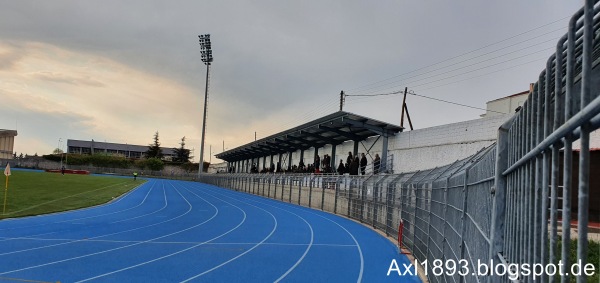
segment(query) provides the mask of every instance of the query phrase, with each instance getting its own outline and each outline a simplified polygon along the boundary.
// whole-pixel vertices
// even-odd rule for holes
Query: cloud
[[[150,142],[153,134],[157,129],[161,134],[164,146],[176,146],[181,137],[186,136],[191,140],[197,139],[199,132],[197,128],[200,104],[195,92],[177,82],[138,70],[104,57],[65,49],[55,46],[39,43],[20,43],[23,47],[18,53],[24,54],[19,61],[19,67],[9,71],[1,69],[0,93],[4,99],[0,109],[6,117],[18,117],[18,123],[25,131],[19,134],[25,140],[36,134],[43,140],[50,141],[61,138],[106,140],[116,142],[126,142],[134,144],[146,144]],[[42,152],[47,149],[19,150],[25,152]],[[6,45],[0,44],[0,49],[7,49]],[[38,127],[43,130],[33,132]]]
[[[75,85],[84,86],[101,87],[105,86],[103,83],[93,79],[88,76],[70,76],[66,74],[57,73],[51,72],[35,72],[35,73],[28,74],[34,78],[34,79],[50,81],[50,82],[65,83]]]
[[[20,52],[16,46],[8,45],[3,45],[0,49],[0,70],[8,71],[13,70],[19,61],[26,55],[24,52]]]

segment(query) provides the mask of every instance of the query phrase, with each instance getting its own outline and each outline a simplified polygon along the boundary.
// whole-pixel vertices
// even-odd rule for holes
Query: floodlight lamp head
[[[199,41],[201,49],[201,56],[202,60],[206,65],[210,65],[210,64],[213,60],[211,46],[210,38],[210,34],[205,34],[203,35],[199,35]]]

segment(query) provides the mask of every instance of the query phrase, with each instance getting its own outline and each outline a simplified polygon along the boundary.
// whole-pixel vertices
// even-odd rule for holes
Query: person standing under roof
[[[378,174],[380,169],[381,162],[380,158],[378,154],[376,154],[373,163],[374,169],[373,167],[374,174]]]
[[[358,157],[356,157],[351,161],[349,173],[351,175],[358,175],[359,169],[359,161]]]
[[[339,175],[343,175],[346,171],[346,169],[343,163],[343,161],[344,160],[340,159],[340,162],[338,166],[337,171]]]
[[[348,152],[348,157],[346,159],[346,164],[349,165],[352,163],[353,159],[354,159],[352,153],[353,152]],[[349,170],[350,170],[350,166],[348,166],[346,169],[348,173],[350,173]]]
[[[360,170],[362,175],[365,175],[365,173],[367,165],[367,159],[364,153],[361,154],[360,165]]]

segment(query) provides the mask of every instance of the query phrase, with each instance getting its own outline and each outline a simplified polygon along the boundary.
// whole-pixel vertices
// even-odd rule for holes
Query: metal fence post
[[[467,211],[468,189],[468,183],[469,171],[471,167],[472,166],[468,166],[465,170],[464,176],[463,195],[463,201],[461,221],[461,230],[460,259],[464,259],[465,258],[466,244],[465,240],[466,226]],[[464,277],[461,276],[459,282],[464,282]]]
[[[494,186],[491,191],[493,196],[492,205],[490,237],[489,259],[493,260],[496,256],[504,251],[504,235],[505,219],[506,197],[507,184],[506,179],[503,173],[508,167],[508,130],[514,121],[514,117],[507,121],[499,128],[496,149],[496,157]],[[499,281],[499,277],[488,277],[488,282],[495,282]]]

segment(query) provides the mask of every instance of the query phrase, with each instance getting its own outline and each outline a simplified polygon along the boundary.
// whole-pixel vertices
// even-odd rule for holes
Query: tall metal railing
[[[477,282],[488,281],[553,282],[568,282],[573,275],[551,276],[545,271],[538,277],[531,271],[528,275],[521,269],[525,264],[545,266],[560,261],[567,267],[572,264],[569,260],[571,240],[570,230],[571,220],[577,220],[577,258],[581,266],[587,264],[590,176],[590,132],[600,128],[600,70],[597,66],[600,61],[600,7],[595,0],[586,0],[584,7],[574,15],[569,24],[568,33],[559,40],[556,53],[550,57],[532,92],[520,111],[500,127],[496,144],[483,149],[469,158],[433,169],[396,174],[381,174],[365,176],[262,174],[225,174],[201,175],[201,181],[223,187],[293,203],[350,217],[383,231],[388,235],[396,235],[402,222],[403,245],[421,262],[428,261],[427,269],[430,282]],[[480,262],[500,264],[504,267],[504,275],[491,276],[491,271],[481,274],[476,269]],[[452,261],[460,267],[469,266],[470,273],[448,272],[448,266],[434,270],[434,260],[444,263]],[[561,250],[558,250],[558,218],[561,218],[562,231]],[[576,219],[571,219],[575,202],[578,208]],[[581,150],[573,151],[573,145],[578,140]],[[576,282],[587,282],[586,276],[579,276]],[[573,155],[578,156],[578,165],[573,162]],[[600,272],[597,262],[595,272]],[[560,197],[562,208],[558,207]]]
[[[499,261],[517,264],[539,264],[543,266],[560,261],[565,266],[570,266],[569,258],[571,239],[570,231],[572,206],[577,201],[577,259],[587,262],[590,173],[590,132],[600,127],[600,68],[596,67],[600,59],[600,8],[595,1],[587,0],[584,7],[571,18],[567,33],[558,41],[555,53],[548,59],[545,70],[541,73],[530,96],[511,122],[504,125],[499,132],[495,187],[497,193],[495,198],[493,231],[491,240],[490,257]],[[573,164],[573,142],[578,139],[581,146],[578,154],[580,164]],[[562,225],[562,250],[558,252],[558,220],[560,216]],[[544,272],[537,281],[544,282],[559,282],[555,277],[549,276]],[[558,195],[562,195],[562,216],[558,215]],[[529,282],[534,279],[530,276],[525,276],[522,281]],[[578,277],[577,282],[586,282],[586,276]],[[571,199],[572,190],[576,190],[577,199]],[[567,282],[565,275],[560,282]],[[562,182],[562,194],[558,191]],[[560,167],[561,159],[563,164],[561,173]]]

